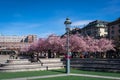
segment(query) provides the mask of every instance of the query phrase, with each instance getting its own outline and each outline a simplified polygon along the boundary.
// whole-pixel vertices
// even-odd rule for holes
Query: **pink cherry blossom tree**
[[[84,52],[93,52],[91,53],[96,52],[105,52],[109,50],[114,50],[114,44],[113,46],[112,41],[105,39],[99,39],[101,40],[95,39],[93,38],[88,36],[86,37],[81,36],[77,35],[70,35],[70,51],[73,52],[79,52],[77,53]],[[56,54],[62,53],[66,53],[66,46],[65,48],[66,44],[66,36],[65,36],[61,38],[61,37],[54,34],[53,34],[51,35],[50,35],[46,38],[41,38],[36,42],[35,42],[32,44],[31,45],[29,48],[29,51],[42,52],[42,51],[47,52],[48,52],[49,49],[52,53],[58,53]]]
[[[98,43],[98,46],[101,52],[106,52],[108,50],[116,50],[114,48],[114,44],[113,46],[112,41],[104,38],[101,38]]]
[[[100,50],[98,46],[98,41],[100,40],[96,39],[95,39],[91,37],[87,36],[88,37],[83,38],[87,45],[87,50],[85,51],[92,52],[99,52]]]
[[[30,45],[29,50],[31,52],[37,52],[38,50],[37,51],[38,45],[38,41],[34,42]]]
[[[112,41],[105,38],[97,39],[92,38],[88,36],[89,37],[84,38],[87,40],[85,40],[89,46],[88,51],[91,52],[96,52],[94,53],[99,52],[101,55],[101,52],[105,54],[103,55],[106,55],[106,51],[111,50],[115,50],[114,47],[113,42]]]
[[[70,46],[71,52],[82,52],[87,50],[87,45],[85,41],[84,42],[83,38],[77,35],[71,35],[70,38]]]
[[[41,51],[46,52],[47,50],[47,46],[49,45],[46,39],[47,38],[40,38],[38,41],[38,47],[37,49],[39,52],[43,52]]]
[[[46,40],[47,45],[48,44],[46,48],[48,49],[46,50],[49,50],[53,53],[57,53],[57,54],[65,52],[64,51],[64,37],[63,39],[59,36],[54,35],[50,35]]]
[[[114,41],[103,38],[101,38],[98,42],[98,46],[100,50],[100,52],[104,52],[103,57],[106,58],[106,51],[111,50],[115,50],[114,47],[113,42]]]

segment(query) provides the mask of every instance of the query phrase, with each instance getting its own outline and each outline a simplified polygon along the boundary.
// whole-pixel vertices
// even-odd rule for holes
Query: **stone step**
[[[100,62],[105,63],[103,62],[107,63],[106,62],[112,63],[117,62],[115,63],[120,63],[120,59],[84,59],[76,58],[72,58],[71,61],[75,61],[78,62],[76,61],[87,62],[91,62],[89,61],[96,62]],[[64,61],[65,61],[65,60],[64,59]]]
[[[7,63],[1,64],[0,71],[1,72],[11,72],[22,71],[26,71],[41,70],[45,70],[56,69],[60,69],[64,67],[63,62],[62,64],[61,59],[55,58],[57,59],[40,59],[41,61],[40,62],[36,62],[32,63],[27,59],[13,59],[7,60]]]
[[[0,70],[9,70],[22,69],[28,69],[41,68],[48,68],[61,67],[65,67],[62,65],[54,65],[56,66],[50,65],[52,66],[36,66],[32,67],[34,66],[21,67],[14,67],[16,66],[10,67],[0,67]]]
[[[116,72],[120,72],[120,59],[86,59],[75,58],[71,59],[70,63],[71,61],[71,67],[73,68],[77,68],[83,70],[88,70],[101,71],[107,71]],[[64,65],[66,63],[64,59],[63,62],[64,60]]]
[[[61,62],[61,59],[59,58],[56,58],[52,59],[40,59],[40,61],[44,63],[49,62]]]
[[[26,64],[31,62],[27,59],[8,59],[6,63],[16,64],[20,64],[25,63]]]
[[[80,64],[78,65],[71,65],[71,67],[76,67],[89,68],[94,68],[98,69],[96,68],[107,69],[120,69],[120,65],[116,66],[112,66],[106,65],[107,66],[103,65],[84,65]]]
[[[17,68],[21,67],[25,68],[23,67],[32,67],[41,66],[41,64],[39,63],[35,64],[34,62],[34,64],[32,63],[30,64],[26,64],[22,65],[24,64],[20,65],[11,65],[1,66],[6,68],[11,67],[17,67]]]
[[[106,62],[96,62],[86,61],[88,62],[84,61],[72,61],[69,63],[74,64],[98,64],[111,65],[120,65],[120,63],[115,63],[117,62],[112,63]],[[64,61],[64,63],[65,63],[65,62]]]
[[[63,63],[61,62],[57,62],[59,63],[43,63],[43,66],[50,66],[59,65],[63,65]]]
[[[43,64],[37,63],[33,63],[29,64],[19,65],[11,65],[3,66],[1,67],[8,68],[24,68],[35,67],[48,66],[48,67],[51,66],[63,66],[63,63],[54,63],[56,64],[52,63]]]
[[[33,71],[38,70],[36,71],[41,70],[47,70],[56,69],[60,69],[64,67],[65,66],[43,66],[39,67],[28,67],[24,68],[26,67],[22,68],[24,67],[20,68],[11,68],[13,67],[9,68],[3,68],[5,67],[0,68],[0,71],[3,72],[11,72],[24,71]]]
[[[113,63],[117,64],[115,63],[120,64],[120,62],[115,61],[117,62],[114,62],[110,61],[112,62],[106,61],[71,61],[71,63],[96,63],[94,64],[98,63],[102,63],[106,64],[104,63],[109,64],[115,64]]]
[[[29,63],[18,63],[14,64],[10,63],[3,63],[1,64],[2,68],[4,66],[16,65],[23,65],[27,64],[27,65],[31,64],[31,62]]]

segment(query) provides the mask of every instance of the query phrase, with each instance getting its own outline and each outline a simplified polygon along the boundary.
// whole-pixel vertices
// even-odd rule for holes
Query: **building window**
[[[113,29],[114,29],[114,26],[110,27]]]
[[[111,31],[111,34],[114,34],[114,31]]]
[[[112,37],[111,35],[111,39],[114,39],[113,35]]]
[[[120,29],[118,31],[120,34]]]
[[[119,34],[118,39],[120,42],[120,36]]]
[[[107,28],[105,28],[104,31],[107,32],[108,32]]]

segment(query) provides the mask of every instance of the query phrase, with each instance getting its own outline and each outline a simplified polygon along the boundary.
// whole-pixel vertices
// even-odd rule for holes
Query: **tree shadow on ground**
[[[56,72],[65,73],[65,71],[57,70],[51,70],[52,72]]]

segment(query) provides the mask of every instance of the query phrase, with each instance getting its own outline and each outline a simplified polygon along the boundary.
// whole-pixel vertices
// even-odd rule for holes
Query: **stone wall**
[[[120,59],[86,59],[74,58],[72,59],[71,60],[71,68],[75,68],[83,70],[87,70],[100,71],[116,72],[120,72]]]

